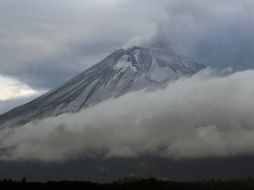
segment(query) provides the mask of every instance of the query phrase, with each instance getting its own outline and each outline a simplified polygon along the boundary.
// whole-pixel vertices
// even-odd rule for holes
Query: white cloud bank
[[[34,89],[28,85],[21,82],[15,79],[9,77],[1,76],[0,77],[0,114],[1,114],[16,106],[18,106],[29,101],[30,100],[43,93],[45,93],[45,90],[38,90]]]
[[[29,160],[52,161],[60,161],[87,156],[116,157],[133,157],[147,154],[167,157],[175,159],[211,157],[221,157],[250,154],[254,154],[254,84],[254,71],[239,72],[225,77],[217,77],[209,72],[202,73],[187,79],[182,79],[170,84],[166,89],[153,92],[141,92],[130,93],[114,100],[109,100],[75,114],[67,114],[56,117],[33,122],[21,127],[14,128],[10,130],[1,131],[0,136],[1,153],[0,151],[0,160]]]
[[[38,94],[38,91],[35,90],[28,86],[29,85],[24,84],[17,80],[11,78],[0,76],[0,82],[1,80],[0,87],[0,101],[4,101],[10,99],[21,97],[32,96]]]

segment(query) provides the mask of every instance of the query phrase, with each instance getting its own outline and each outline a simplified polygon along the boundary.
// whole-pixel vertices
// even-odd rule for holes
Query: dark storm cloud
[[[149,1],[141,0],[139,1],[132,1],[132,5],[136,4],[136,9],[141,8],[149,11],[149,19],[157,25],[157,32],[148,41],[143,37],[143,41],[139,38],[133,38],[131,44],[135,43],[135,39],[137,44],[141,43],[145,45],[172,49],[193,59],[204,64],[219,68],[228,67],[232,67],[236,69],[241,69],[254,68],[253,60],[254,60],[254,39],[253,35],[254,31],[254,15],[253,11],[254,7],[254,2],[251,0],[200,0],[165,0]]]
[[[1,50],[0,55],[0,74],[10,75],[34,87],[41,87],[52,88],[70,77],[78,73],[89,66],[96,63],[113,50],[119,48],[133,36],[144,33],[154,27],[150,22],[146,21],[144,17],[140,17],[136,15],[129,16],[122,6],[122,1],[109,0],[105,1],[85,1],[75,0],[70,2],[66,0],[62,1],[57,0],[53,1],[26,0],[22,1],[10,0],[4,0],[0,2],[0,46]]]
[[[24,74],[20,75],[19,78],[22,82],[26,83],[35,88],[46,88],[51,89],[63,83],[74,76],[100,60],[101,60],[110,53],[107,49],[108,48],[115,45],[114,43],[110,43],[100,44],[102,43],[94,44],[84,44],[78,43],[72,45],[71,47],[65,48],[64,52],[53,56],[38,60],[36,64],[29,62],[25,63],[26,67],[18,69],[20,73],[22,70]]]
[[[77,0],[72,1],[64,0],[47,1],[33,0],[1,0],[0,5],[0,74],[10,75],[36,88],[51,88],[63,82],[91,65],[96,63],[115,49],[132,45],[143,45],[174,49],[178,52],[188,56],[204,64],[219,67],[225,67],[229,66],[240,69],[253,67],[254,49],[254,16],[253,12],[254,4],[252,0],[192,0],[188,1],[182,0],[104,0],[85,1]]]
[[[220,67],[227,67],[229,66],[238,69],[254,68],[254,39],[253,35],[254,31],[254,15],[253,11],[254,7],[254,2],[251,0],[194,0],[187,1],[183,0],[174,0],[164,1],[160,1],[163,5],[162,10],[164,10],[164,17],[158,18],[158,33],[154,41],[154,45],[163,46],[161,47],[169,46],[178,52],[186,55],[200,62],[211,66]]]

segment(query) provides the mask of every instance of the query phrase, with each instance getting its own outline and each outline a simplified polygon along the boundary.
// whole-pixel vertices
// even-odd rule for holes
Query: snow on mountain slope
[[[16,126],[24,124],[33,120],[59,115],[68,112],[77,112],[84,108],[95,104],[106,99],[118,97],[128,92],[143,89],[150,90],[164,86],[170,81],[175,80],[182,76],[190,76],[205,68],[203,65],[194,63],[183,57],[172,52],[168,52],[163,50],[138,47],[134,47],[127,49],[121,49],[114,52],[97,64],[86,70],[63,85],[24,105],[16,108],[0,116],[0,128]]]

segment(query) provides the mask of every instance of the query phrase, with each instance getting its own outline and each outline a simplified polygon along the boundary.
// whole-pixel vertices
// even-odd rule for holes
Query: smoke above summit
[[[88,67],[96,63],[102,58],[113,50],[118,49],[122,46],[133,45],[144,45],[162,48],[171,48],[181,54],[186,55],[198,62],[209,66],[224,67],[230,66],[236,69],[244,69],[253,68],[253,62],[254,40],[253,36],[254,28],[254,2],[250,0],[155,0],[99,0],[87,1],[75,0],[71,1],[64,0],[46,1],[34,0],[25,0],[21,1],[15,0],[0,0],[0,26],[1,30],[0,41],[0,74],[11,76],[34,88],[50,89],[54,87]]]
[[[116,99],[111,99],[77,113],[73,114],[65,114],[60,116],[32,122],[22,126],[0,131],[1,152],[0,150],[0,160],[38,160],[46,162],[58,162],[83,157],[122,157],[126,158],[147,155],[151,155],[176,159],[187,159],[213,157],[227,157],[241,155],[253,155],[254,133],[254,103],[253,98],[254,88],[250,81],[254,81],[254,70],[235,73],[227,76],[218,76],[216,71],[205,70],[190,78],[184,78],[169,84],[167,88],[151,92],[140,91],[126,94]]]

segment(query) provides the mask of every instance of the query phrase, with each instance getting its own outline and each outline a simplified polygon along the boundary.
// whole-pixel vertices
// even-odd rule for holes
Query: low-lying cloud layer
[[[150,92],[141,91],[127,94],[117,99],[109,100],[75,114],[67,114],[56,117],[33,122],[21,127],[14,128],[9,130],[1,131],[0,136],[1,153],[0,151],[0,160],[30,160],[53,161],[61,161],[83,157],[97,156],[104,157],[134,157],[148,154],[176,159],[188,158],[221,157],[254,154],[254,98],[254,87],[252,83],[254,79],[254,71],[250,70],[223,77],[216,76],[210,71],[206,71],[189,78],[179,80],[168,85],[166,89]]]

